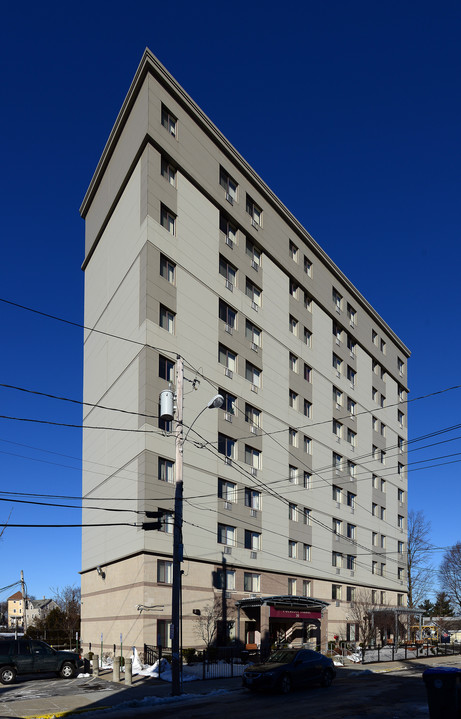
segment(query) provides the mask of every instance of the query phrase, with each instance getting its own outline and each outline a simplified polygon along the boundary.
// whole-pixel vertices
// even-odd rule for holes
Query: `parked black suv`
[[[44,642],[25,638],[8,640],[0,640],[0,682],[4,684],[13,683],[17,674],[25,674],[55,672],[63,678],[73,678],[83,667],[84,662],[77,653],[68,651],[57,651]]]

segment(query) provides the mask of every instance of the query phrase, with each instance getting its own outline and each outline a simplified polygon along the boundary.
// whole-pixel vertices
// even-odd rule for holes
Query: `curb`
[[[103,706],[92,708],[84,707],[72,710],[69,710],[44,714],[43,713],[30,715],[25,715],[20,719],[58,719],[64,717],[71,716],[77,714],[82,714],[87,712],[103,710],[111,708],[111,704],[107,706]]]

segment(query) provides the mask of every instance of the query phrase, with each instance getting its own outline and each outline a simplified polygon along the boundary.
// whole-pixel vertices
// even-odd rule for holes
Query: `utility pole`
[[[26,598],[25,589],[24,574],[22,569],[21,571],[21,589],[23,600],[23,631],[25,635],[27,630],[26,609]]]
[[[183,359],[178,354],[176,369],[177,374],[176,381],[176,419],[175,442],[175,459],[176,481],[174,518],[173,553],[172,614],[171,636],[172,640],[172,696],[179,695],[181,691],[181,668],[180,647],[181,613],[181,564],[183,557],[182,528],[183,504],[183,450],[184,440],[183,417],[184,373]]]

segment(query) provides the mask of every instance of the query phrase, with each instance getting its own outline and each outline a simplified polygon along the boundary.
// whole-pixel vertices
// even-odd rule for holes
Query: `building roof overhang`
[[[239,600],[235,603],[237,607],[245,608],[254,607],[260,607],[264,605],[272,606],[276,608],[312,611],[322,611],[330,605],[324,601],[309,597],[305,597],[286,595],[272,595],[264,597],[263,596],[251,597]]]

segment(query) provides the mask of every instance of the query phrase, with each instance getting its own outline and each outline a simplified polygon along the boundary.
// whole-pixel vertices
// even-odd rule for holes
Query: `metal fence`
[[[241,676],[244,667],[249,661],[254,662],[259,661],[259,653],[246,651],[238,647],[213,647],[209,649],[196,652],[192,650],[186,651],[182,661],[182,668],[189,674],[193,674],[196,678],[201,680],[228,677]],[[146,664],[152,665],[159,660],[160,669],[162,665],[161,658],[171,661],[171,650],[151,645],[144,645],[144,660]],[[161,678],[161,672],[158,677]]]
[[[406,661],[425,657],[457,655],[461,654],[461,644],[456,644],[446,643],[433,645],[428,643],[426,644],[410,644],[374,646],[370,645],[361,648],[361,660],[362,664],[393,661]]]

